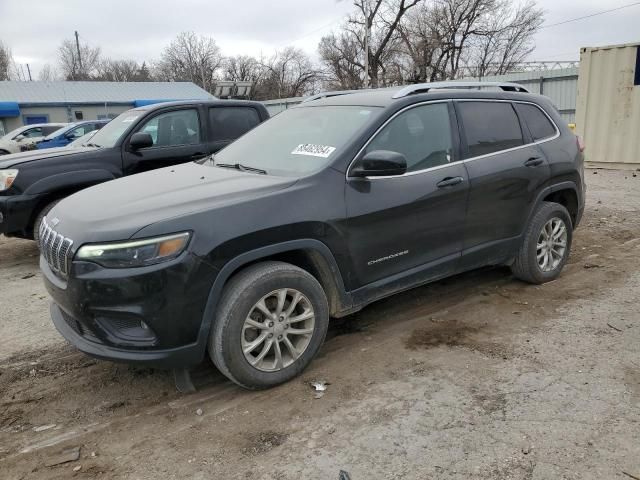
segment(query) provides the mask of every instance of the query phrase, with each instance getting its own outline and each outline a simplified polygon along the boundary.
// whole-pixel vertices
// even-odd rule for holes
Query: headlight
[[[131,241],[102,244],[88,244],[81,247],[76,254],[75,258],[96,263],[109,268],[123,268],[138,267],[155,264],[175,258],[186,249],[191,233],[185,232],[165,236]]]
[[[10,188],[18,174],[18,169],[7,169],[5,170],[0,170],[0,191],[6,190]]]

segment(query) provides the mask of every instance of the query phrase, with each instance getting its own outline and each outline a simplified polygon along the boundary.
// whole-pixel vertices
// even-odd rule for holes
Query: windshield
[[[134,110],[130,110],[119,115],[119,116],[112,120],[99,130],[91,140],[91,144],[101,147],[111,148],[115,146],[124,133],[132,126],[133,122],[143,114],[143,112]]]
[[[303,176],[319,170],[335,158],[337,153],[356,132],[373,119],[379,108],[366,106],[324,106],[318,107],[296,108],[283,112],[250,131],[215,155],[215,165],[231,165],[240,164],[244,167],[263,170],[270,175],[295,176]]]

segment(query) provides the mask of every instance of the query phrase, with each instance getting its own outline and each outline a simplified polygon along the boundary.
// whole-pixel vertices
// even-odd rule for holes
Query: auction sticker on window
[[[311,144],[299,144],[290,154],[297,155],[306,155],[327,158],[335,151],[335,147],[321,145]]]

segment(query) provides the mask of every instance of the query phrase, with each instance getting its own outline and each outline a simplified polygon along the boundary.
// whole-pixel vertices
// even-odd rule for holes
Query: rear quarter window
[[[471,101],[469,102],[458,102],[458,108],[462,121],[468,149],[467,158],[490,154],[523,145],[524,141],[518,117],[510,102],[481,102]]]
[[[233,140],[241,136],[248,131],[252,129],[260,123],[260,119],[256,110],[250,107],[214,107],[209,109],[209,113],[210,127],[212,131],[212,137],[214,141],[225,140]]]
[[[538,141],[552,137],[556,134],[556,128],[549,119],[547,115],[538,107],[534,105],[517,103],[516,108],[526,124],[534,141]]]

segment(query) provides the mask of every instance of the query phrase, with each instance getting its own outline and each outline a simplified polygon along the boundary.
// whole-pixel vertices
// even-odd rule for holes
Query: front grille
[[[60,276],[67,277],[71,258],[71,248],[73,241],[56,232],[53,228],[49,226],[45,217],[42,222],[39,232],[39,240],[41,252],[51,269]]]

